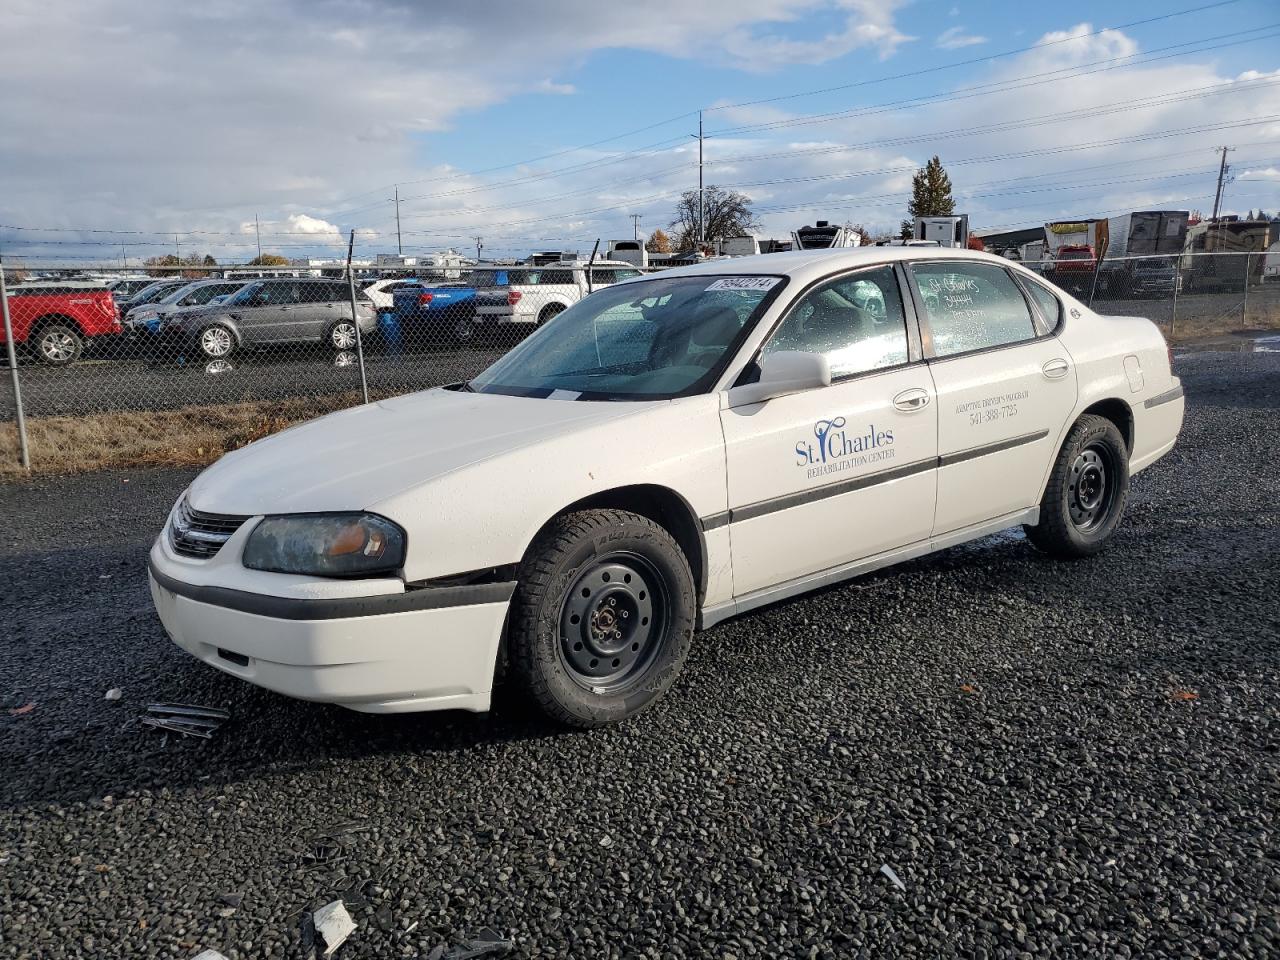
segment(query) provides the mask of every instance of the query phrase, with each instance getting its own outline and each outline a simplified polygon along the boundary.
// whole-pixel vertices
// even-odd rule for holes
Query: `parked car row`
[[[8,292],[15,345],[25,345],[41,362],[60,367],[75,362],[92,343],[124,334],[134,346],[163,350],[176,355],[194,353],[210,360],[226,359],[243,349],[288,343],[322,343],[336,352],[356,347],[356,323],[363,334],[373,333],[377,323],[374,305],[367,295],[358,292],[353,312],[348,281],[314,278],[278,278],[258,280],[189,280],[184,278],[155,281],[125,300],[104,285],[88,283],[20,284]]]
[[[605,260],[590,261],[572,257],[542,264],[480,268],[472,273],[468,283],[436,285],[406,285],[396,290],[393,296],[394,321],[403,329],[421,329],[434,332],[445,331],[458,344],[495,339],[504,328],[527,331],[543,324],[599,288],[641,275],[641,271],[626,262]]]

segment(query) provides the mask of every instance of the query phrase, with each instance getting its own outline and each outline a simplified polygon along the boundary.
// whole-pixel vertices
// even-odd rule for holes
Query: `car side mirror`
[[[757,382],[734,387],[729,390],[729,405],[733,407],[764,402],[777,397],[829,386],[831,382],[830,363],[824,355],[799,351],[780,351],[763,357],[760,377]]]

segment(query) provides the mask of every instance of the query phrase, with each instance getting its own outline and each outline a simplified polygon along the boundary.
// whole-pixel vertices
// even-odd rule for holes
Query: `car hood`
[[[194,481],[190,493],[192,507],[202,511],[240,515],[370,509],[389,497],[480,461],[502,457],[506,451],[530,447],[537,442],[641,412],[648,404],[566,401],[470,393],[437,388],[335,413],[268,437],[223,457]],[[510,484],[519,486],[520,477],[511,477]]]

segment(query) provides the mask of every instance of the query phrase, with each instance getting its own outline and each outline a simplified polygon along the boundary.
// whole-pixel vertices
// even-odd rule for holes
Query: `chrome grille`
[[[174,551],[180,555],[197,559],[207,559],[216,555],[223,545],[249,517],[208,513],[193,510],[184,496],[175,509],[170,521],[169,532],[170,543]]]

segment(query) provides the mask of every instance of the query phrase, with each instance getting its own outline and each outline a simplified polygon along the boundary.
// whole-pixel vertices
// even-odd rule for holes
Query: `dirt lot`
[[[0,957],[189,957],[210,946],[233,958],[302,956],[300,918],[305,909],[344,895],[360,927],[338,957],[418,957],[489,927],[515,941],[513,955],[577,957],[971,957],[1280,956],[1280,943],[1280,354],[1212,354],[1178,358],[1190,405],[1181,446],[1135,481],[1127,518],[1109,550],[1088,561],[1064,564],[1040,557],[1020,535],[1003,535],[743,617],[698,636],[687,672],[656,710],[617,729],[564,733],[506,697],[494,714],[373,717],[284,699],[220,674],[188,657],[165,639],[151,610],[142,565],[150,541],[192,470],[121,471],[0,485],[0,575],[0,770]],[[211,742],[168,741],[136,720],[151,699],[225,705],[234,718]]]

